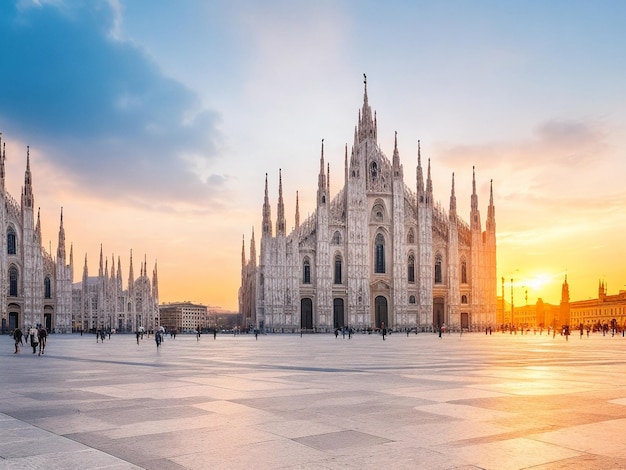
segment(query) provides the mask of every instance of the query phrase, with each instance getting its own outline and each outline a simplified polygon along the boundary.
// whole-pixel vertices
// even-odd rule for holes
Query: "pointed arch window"
[[[442,258],[440,254],[437,254],[435,260],[435,278],[434,280],[435,284],[441,284],[443,279],[442,272]]]
[[[409,304],[414,304],[416,303],[416,299],[414,295],[410,295],[409,298]]]
[[[51,297],[51,281],[49,276],[46,276],[44,280],[44,296],[46,299],[50,299]]]
[[[374,160],[370,165],[370,171],[371,177],[372,179],[376,179],[378,175],[378,169],[377,164]]]
[[[336,255],[338,256],[335,256],[334,275],[334,284],[342,284],[342,260],[340,255]]]
[[[19,276],[17,268],[13,265],[9,270],[9,296],[16,297],[18,296],[18,280]]]
[[[462,295],[461,298],[461,304],[467,304],[468,302],[468,300],[467,295]]]
[[[415,283],[415,258],[413,254],[411,253],[408,258],[408,269],[407,278],[409,283]]]
[[[385,240],[383,235],[380,232],[375,239],[375,258],[374,256],[375,262],[375,273],[386,273],[385,266]]]
[[[407,238],[407,243],[410,244],[414,244],[415,242],[415,237],[413,229],[411,228],[408,233]]]
[[[331,244],[336,245],[340,245],[341,243],[341,234],[339,231],[335,231],[332,238],[331,243]]]
[[[310,260],[306,257],[303,262],[303,276],[302,280],[303,284],[310,284],[311,282],[311,269]]]
[[[467,284],[467,264],[465,260],[463,260],[461,266],[461,283],[466,284]]]
[[[9,255],[13,254],[13,255],[17,254],[17,249],[16,234],[13,228],[9,227],[7,231],[7,250]]]

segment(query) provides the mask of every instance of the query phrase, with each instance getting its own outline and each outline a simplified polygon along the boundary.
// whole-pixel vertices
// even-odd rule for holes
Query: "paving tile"
[[[137,345],[133,335],[118,335],[96,346],[92,336],[51,335],[47,357],[12,354],[12,343],[0,335],[0,468],[82,468],[179,470],[188,468],[261,469],[519,469],[626,468],[626,434],[626,361],[623,357],[626,339],[595,336],[576,342],[538,335],[429,335],[392,335],[384,343],[378,335],[356,335],[350,340],[321,335],[262,335],[257,342],[253,336],[218,336],[217,340],[182,335],[157,350],[151,340]]]

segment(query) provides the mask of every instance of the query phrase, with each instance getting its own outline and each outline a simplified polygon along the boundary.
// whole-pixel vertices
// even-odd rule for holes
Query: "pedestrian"
[[[159,348],[160,345],[162,340],[162,334],[160,330],[156,330],[155,335],[155,340],[157,348]]]
[[[38,332],[37,328],[33,326],[29,330],[29,338],[31,346],[33,350],[33,355],[37,352],[36,350],[39,343],[38,336]]]
[[[216,340],[217,331],[217,327],[215,327],[213,332],[214,340]]]
[[[47,338],[47,332],[46,328],[42,327],[38,330],[39,340],[39,356],[44,354]]]
[[[15,329],[13,333],[13,337],[15,342],[15,354],[19,353],[19,346],[23,344],[22,342],[23,334],[20,328],[19,327]]]
[[[199,341],[201,332],[201,328],[199,324],[197,327],[197,331],[196,338],[197,336],[197,341]]]
[[[100,332],[100,338],[102,342],[103,343],[104,343],[105,337],[105,333],[104,329],[101,329]]]
[[[385,323],[383,322],[381,323],[382,337],[384,341],[385,339],[385,337],[387,333],[387,328],[386,330]]]
[[[136,339],[138,345],[139,343],[140,337],[140,333],[138,329],[136,332]]]

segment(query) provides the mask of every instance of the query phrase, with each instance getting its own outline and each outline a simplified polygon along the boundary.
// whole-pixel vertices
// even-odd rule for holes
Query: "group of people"
[[[45,353],[45,349],[47,337],[47,330],[43,327],[38,328],[34,326],[29,329],[25,340],[27,345],[29,342],[33,350],[33,354],[37,353],[37,347],[39,351],[39,357]],[[24,334],[18,326],[13,333],[13,338],[15,342],[15,350],[14,354],[18,354],[20,351],[20,346],[24,345]]]

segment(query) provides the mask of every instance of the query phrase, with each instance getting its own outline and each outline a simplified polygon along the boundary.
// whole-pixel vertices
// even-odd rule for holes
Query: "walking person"
[[[387,333],[387,328],[386,330],[385,324],[383,321],[381,324],[382,337],[384,341],[385,339],[385,337]]]
[[[15,354],[19,353],[19,346],[23,344],[22,340],[23,338],[23,334],[20,328],[19,327],[15,329],[13,333],[13,337],[15,342]]]
[[[38,332],[37,328],[33,326],[29,330],[29,338],[31,346],[33,350],[33,355],[37,352],[36,350],[39,343]]]
[[[39,338],[39,356],[43,355],[44,353],[45,348],[47,339],[47,332],[46,328],[42,327],[38,330]]]

